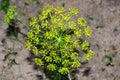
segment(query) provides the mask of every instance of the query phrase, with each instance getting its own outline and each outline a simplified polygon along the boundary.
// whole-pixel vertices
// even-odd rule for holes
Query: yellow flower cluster
[[[18,17],[18,13],[15,11],[16,7],[17,6],[9,6],[7,13],[4,18],[4,22],[7,24],[10,24],[10,21],[15,18],[16,18],[17,15]]]
[[[86,51],[88,52],[85,54],[85,59],[88,60],[92,58],[92,51],[90,50],[89,49],[90,44],[86,41],[81,41],[77,38],[83,36],[83,33],[85,36],[89,36],[92,34],[91,30],[87,25],[86,21],[82,18],[78,18],[77,22],[73,21],[71,17],[73,17],[79,13],[78,9],[71,7],[68,12],[62,7],[58,6],[59,7],[55,7],[51,5],[46,5],[41,12],[38,16],[39,17],[33,17],[30,21],[31,30],[27,33],[26,48],[28,49],[32,49],[33,54],[39,57],[34,59],[35,63],[40,66],[42,65],[46,66],[47,69],[51,71],[57,71],[61,73],[62,74],[68,74],[69,70],[72,68],[76,68],[80,67],[81,64],[79,58],[79,53],[81,52],[76,51],[80,46],[81,48],[81,50]],[[78,37],[74,40],[73,41],[73,37]]]
[[[85,60],[90,60],[93,56],[93,51],[92,50],[88,50],[86,54],[85,55]]]

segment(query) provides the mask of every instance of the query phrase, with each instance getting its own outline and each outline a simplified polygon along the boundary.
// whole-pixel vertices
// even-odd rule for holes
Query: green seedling
[[[91,16],[88,16],[88,19],[92,21],[95,19]]]
[[[9,6],[9,0],[2,0],[0,3],[0,11],[5,11],[3,12],[7,13]]]
[[[7,42],[5,38],[4,37],[1,41],[3,44],[4,49],[5,47],[5,53],[6,53],[4,57],[3,61],[8,61],[7,66],[8,64],[9,69],[10,68],[14,65],[17,64],[15,60],[16,55],[19,54],[13,49],[15,48],[9,48],[7,44]]]
[[[17,65],[16,61],[14,60],[16,59],[10,59],[8,65],[10,68],[14,65]]]
[[[17,55],[17,51],[16,53],[13,49],[9,49],[9,50],[5,56],[3,61],[4,61],[8,60],[9,61],[8,64],[9,68],[13,67],[12,66],[17,64],[15,60],[15,57]],[[14,57],[10,57],[13,56],[14,56]]]
[[[106,66],[114,66],[113,61],[113,60],[112,56],[108,55],[106,55],[102,58],[102,62],[105,62],[103,61],[107,60]]]
[[[7,51],[9,52],[5,55],[4,60],[5,62],[8,58],[9,60],[11,55],[16,55],[17,53],[18,52],[14,52],[10,50],[11,51]]]

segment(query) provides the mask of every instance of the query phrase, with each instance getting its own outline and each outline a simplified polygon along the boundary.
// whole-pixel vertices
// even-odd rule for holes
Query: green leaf
[[[0,3],[0,12],[2,10],[6,13],[7,13],[9,6],[9,2],[11,1],[7,0],[2,0]]]
[[[9,67],[13,67],[12,66],[17,64],[15,60],[16,59],[10,59],[8,65]]]
[[[102,62],[105,62],[103,61],[108,60],[108,63],[107,61],[106,66],[114,66],[113,62],[113,58],[109,55],[105,55],[102,59]]]
[[[93,21],[95,19],[91,16],[89,16],[88,19]]]
[[[108,62],[113,62],[113,60],[111,56],[107,55],[106,55],[102,58],[102,62],[104,62],[106,59],[110,61]]]
[[[5,61],[9,58],[12,53],[10,52],[9,52],[5,55],[4,60]]]

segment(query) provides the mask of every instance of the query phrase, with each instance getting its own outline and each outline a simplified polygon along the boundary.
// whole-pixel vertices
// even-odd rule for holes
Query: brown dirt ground
[[[120,0],[38,0],[32,3],[31,3],[27,0],[10,0],[10,4],[12,5],[16,5],[18,7],[17,10],[19,13],[23,13],[27,14],[26,16],[21,18],[22,21],[24,21],[24,23],[28,24],[27,18],[35,16],[41,9],[42,9],[44,5],[49,4],[58,5],[62,6],[64,4],[66,9],[72,6],[78,8],[80,12],[80,16],[84,17],[87,21],[89,26],[92,28],[93,32],[92,36],[89,38],[87,39],[90,41],[91,45],[91,50],[92,48],[94,52],[94,56],[93,59],[86,64],[82,66],[81,67],[76,75],[76,80],[120,80]],[[39,70],[34,70],[32,63],[28,62],[26,59],[29,55],[29,51],[26,50],[24,46],[24,44],[25,38],[20,34],[19,33],[19,38],[23,43],[23,44],[20,43],[16,41],[12,40],[8,37],[6,37],[6,31],[7,25],[3,24],[4,12],[0,12],[0,40],[2,40],[4,37],[6,41],[5,41],[4,45],[1,41],[0,43],[0,80],[47,80],[42,70],[38,71]],[[19,65],[13,65],[13,67],[9,69],[7,65],[8,61],[3,61],[5,55],[9,50],[9,48],[13,48],[14,46],[14,50],[18,52],[18,53],[15,57],[15,59],[18,64]],[[110,55],[115,54],[115,57],[113,57],[113,62],[114,66],[107,66],[104,64],[106,63],[101,61],[104,56],[106,54]],[[22,32],[25,33],[26,33],[26,31],[22,25],[18,24],[18,27],[20,27]],[[89,20],[89,16],[93,18],[93,20]],[[39,75],[39,79],[37,79],[36,75]]]

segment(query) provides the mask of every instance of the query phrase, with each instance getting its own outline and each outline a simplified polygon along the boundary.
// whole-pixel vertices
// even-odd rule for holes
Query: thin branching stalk
[[[17,21],[24,25],[27,29],[28,30],[30,30],[30,27],[21,21],[20,19],[16,18]]]
[[[69,80],[72,80],[69,72],[68,75]]]

